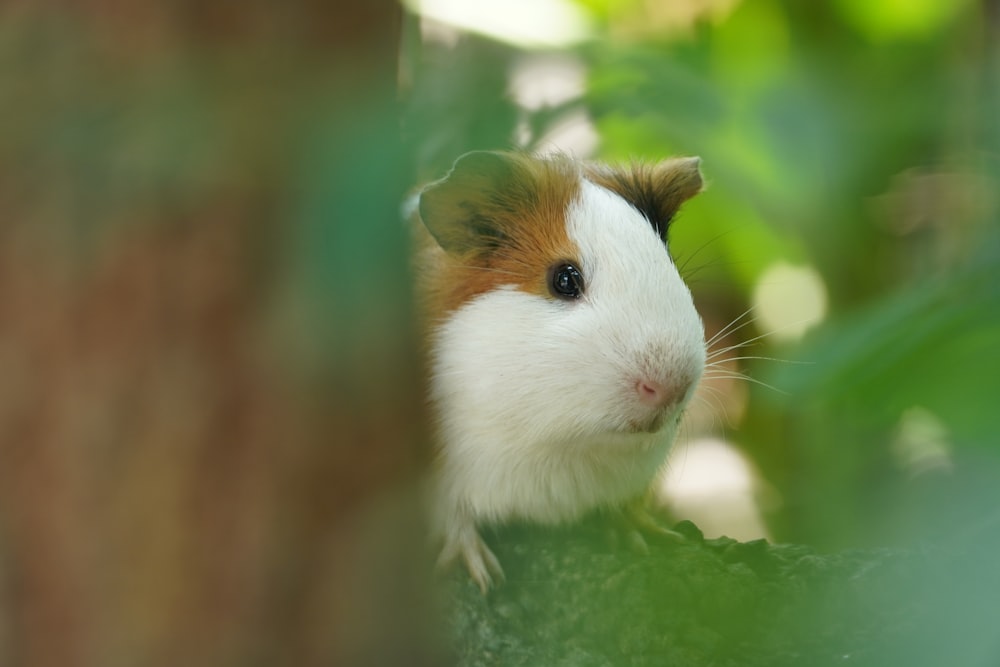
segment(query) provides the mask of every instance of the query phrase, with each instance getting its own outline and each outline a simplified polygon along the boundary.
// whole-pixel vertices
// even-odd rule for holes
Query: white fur
[[[455,311],[437,330],[432,349],[432,399],[437,408],[442,444],[435,520],[446,541],[446,551],[464,552],[474,578],[476,566],[468,561],[493,557],[470,527],[517,518],[546,523],[572,520],[595,508],[623,503],[643,493],[656,475],[672,444],[676,423],[705,362],[704,333],[689,292],[650,223],[620,197],[590,182],[583,182],[579,198],[567,210],[567,233],[579,250],[578,262],[586,284],[583,298],[570,302],[530,295],[509,285],[479,296]],[[654,410],[638,401],[634,385],[640,377],[667,378],[679,373],[691,379],[691,390],[662,423],[663,429],[655,433],[636,431],[634,424],[647,422]]]

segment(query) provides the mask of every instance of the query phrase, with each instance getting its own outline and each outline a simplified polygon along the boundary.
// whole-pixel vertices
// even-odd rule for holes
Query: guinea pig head
[[[519,447],[653,433],[675,423],[701,376],[706,357],[702,323],[667,249],[667,238],[672,219],[682,203],[702,189],[698,158],[681,158],[650,165],[610,168],[557,157],[542,159],[516,153],[474,152],[461,157],[447,176],[421,192],[419,215],[440,248],[441,258],[428,295],[434,323],[431,345],[432,391],[442,429],[452,441],[502,440]]]

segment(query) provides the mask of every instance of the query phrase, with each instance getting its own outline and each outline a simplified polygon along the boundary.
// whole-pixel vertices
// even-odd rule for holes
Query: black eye
[[[583,276],[577,267],[570,263],[561,262],[554,265],[549,272],[549,288],[552,295],[560,299],[569,300],[577,299],[582,295],[584,288]]]

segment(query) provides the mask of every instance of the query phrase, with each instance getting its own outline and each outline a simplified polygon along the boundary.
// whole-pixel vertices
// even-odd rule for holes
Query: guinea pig
[[[703,187],[698,158],[676,158],[653,164],[617,168],[578,161],[565,156],[538,157],[522,153],[477,151],[461,156],[446,176],[421,190],[417,207],[416,271],[426,342],[429,394],[436,434],[431,525],[442,546],[440,564],[461,560],[484,593],[503,575],[501,565],[479,534],[479,527],[517,520],[551,524],[572,521],[597,508],[620,508],[647,494],[671,447],[680,418],[702,374],[706,359],[704,327],[668,250],[668,231],[679,206]]]

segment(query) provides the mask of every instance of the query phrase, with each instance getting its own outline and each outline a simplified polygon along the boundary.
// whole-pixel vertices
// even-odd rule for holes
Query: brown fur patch
[[[440,319],[475,297],[504,285],[512,285],[522,291],[548,297],[548,268],[558,260],[577,260],[578,250],[567,234],[565,218],[567,207],[578,194],[581,176],[579,164],[565,157],[541,159],[518,153],[493,153],[484,158],[486,163],[501,161],[494,174],[482,174],[474,159],[458,162],[449,176],[428,187],[423,194],[420,208],[425,225],[417,223],[418,244],[417,269],[424,310],[430,320]]]
[[[592,163],[586,166],[587,179],[618,194],[638,210],[650,223],[662,239],[666,240],[671,221],[682,204],[701,190],[703,183],[699,168],[700,158],[672,158],[652,165],[637,163],[621,169]]]

